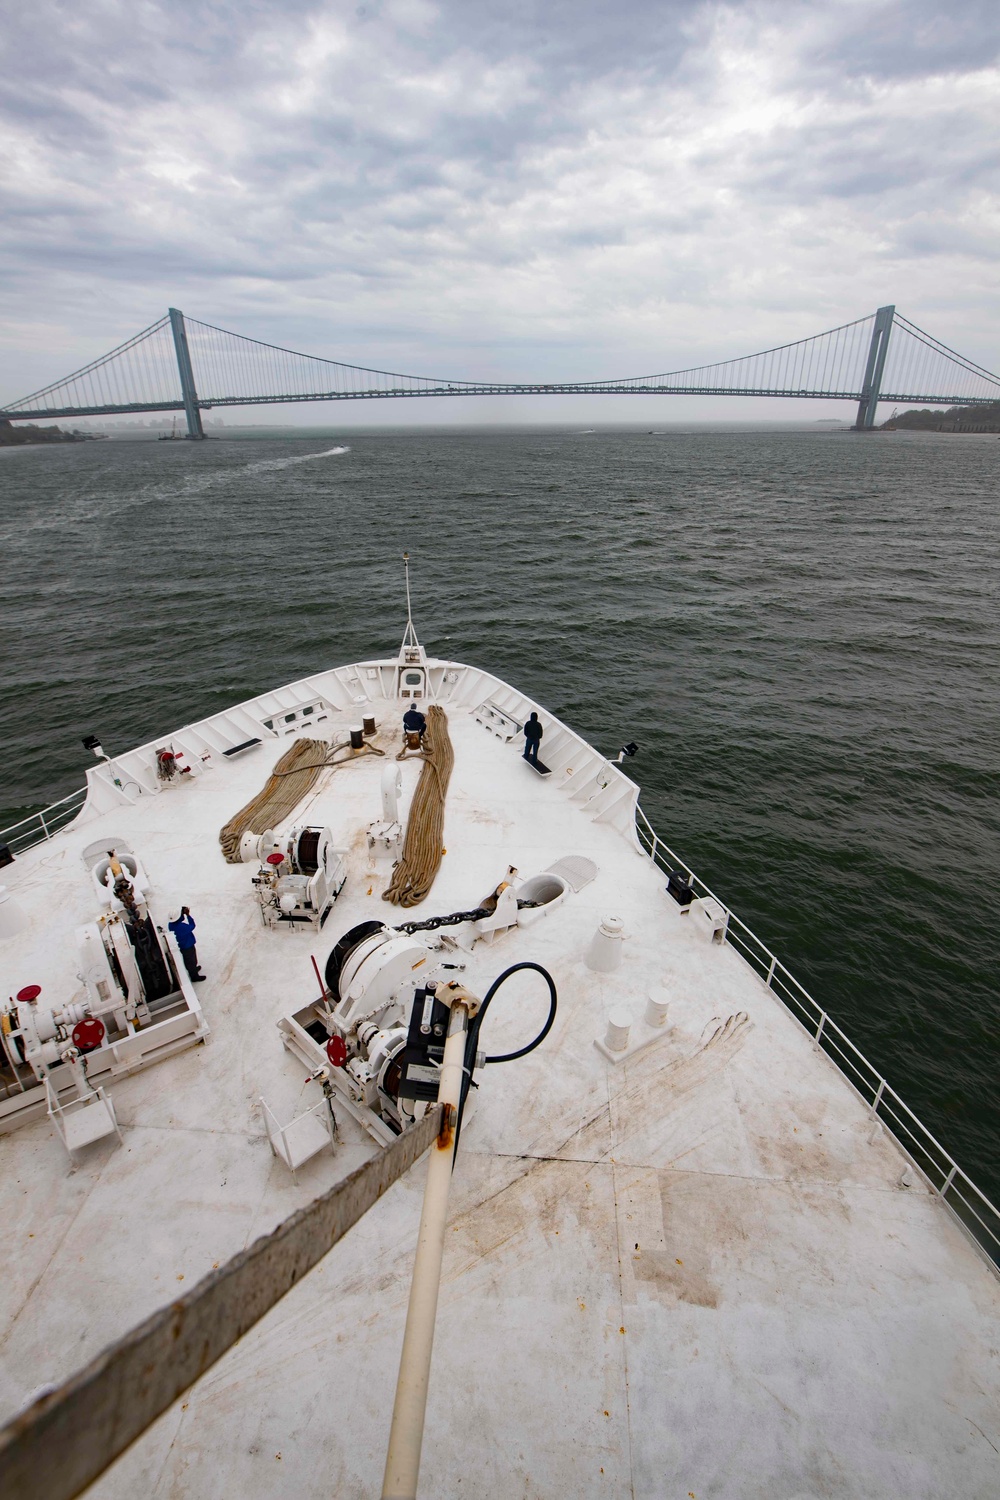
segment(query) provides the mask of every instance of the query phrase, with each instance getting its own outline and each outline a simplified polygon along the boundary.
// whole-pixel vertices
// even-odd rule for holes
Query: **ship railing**
[[[87,799],[88,787],[82,787],[67,796],[0,831],[0,845],[6,845],[14,856],[23,853],[29,849],[48,840],[77,817]]]
[[[656,833],[640,807],[635,822],[640,846],[663,872],[682,872],[695,892],[718,903],[725,914],[724,937],[811,1035],[816,1046],[830,1057],[869,1109],[872,1120],[871,1141],[882,1127],[889,1131],[930,1189],[945,1203],[996,1269],[1000,1270],[1000,1211],[980,1190],[874,1066],[758,936],[750,930]]]

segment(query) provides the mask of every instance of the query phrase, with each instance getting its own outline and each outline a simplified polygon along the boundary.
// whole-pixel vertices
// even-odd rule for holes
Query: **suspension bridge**
[[[216,407],[327,401],[501,395],[717,395],[839,400],[857,403],[856,429],[871,430],[879,402],[925,406],[978,406],[1000,402],[1000,378],[937,340],[887,305],[864,317],[802,340],[731,360],[649,376],[557,383],[450,380],[378,370],[288,350],[193,319],[174,309],[123,344],[61,380],[7,405],[0,418],[11,422],[119,414],[184,412],[188,439],[203,439],[201,412]]]

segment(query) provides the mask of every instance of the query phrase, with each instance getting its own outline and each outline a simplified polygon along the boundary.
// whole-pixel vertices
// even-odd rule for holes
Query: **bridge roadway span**
[[[188,438],[203,438],[201,412],[217,407],[424,397],[586,395],[701,395],[857,401],[857,429],[872,429],[879,401],[913,405],[981,406],[1000,402],[1000,378],[945,346],[887,305],[872,314],[806,339],[733,360],[651,376],[576,382],[521,382],[449,380],[399,374],[297,353],[190,319],[176,309],[122,345],[73,374],[7,406],[0,419],[30,421],[155,412],[185,412]]]

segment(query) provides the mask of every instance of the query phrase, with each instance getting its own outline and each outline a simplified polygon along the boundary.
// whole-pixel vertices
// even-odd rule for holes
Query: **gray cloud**
[[[152,321],[168,304],[251,335],[349,360],[448,375],[566,378],[656,370],[744,352],[834,325],[888,300],[986,365],[996,366],[997,76],[1000,24],[995,4],[815,3],[509,3],[370,0],[360,5],[281,0],[279,4],[42,4],[9,18],[0,45],[0,296],[4,304],[4,389],[12,394],[60,374]]]

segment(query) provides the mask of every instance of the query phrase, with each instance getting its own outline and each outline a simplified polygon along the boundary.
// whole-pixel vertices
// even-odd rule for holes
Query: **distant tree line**
[[[986,406],[968,407],[956,406],[943,411],[932,411],[928,409],[912,410],[894,414],[881,425],[884,429],[910,429],[949,432],[974,433],[1000,433],[1000,401]]]
[[[76,442],[89,440],[91,435],[72,431],[67,432],[56,426],[41,427],[34,424],[14,424],[6,419],[0,419],[0,446],[12,446],[32,444]]]

